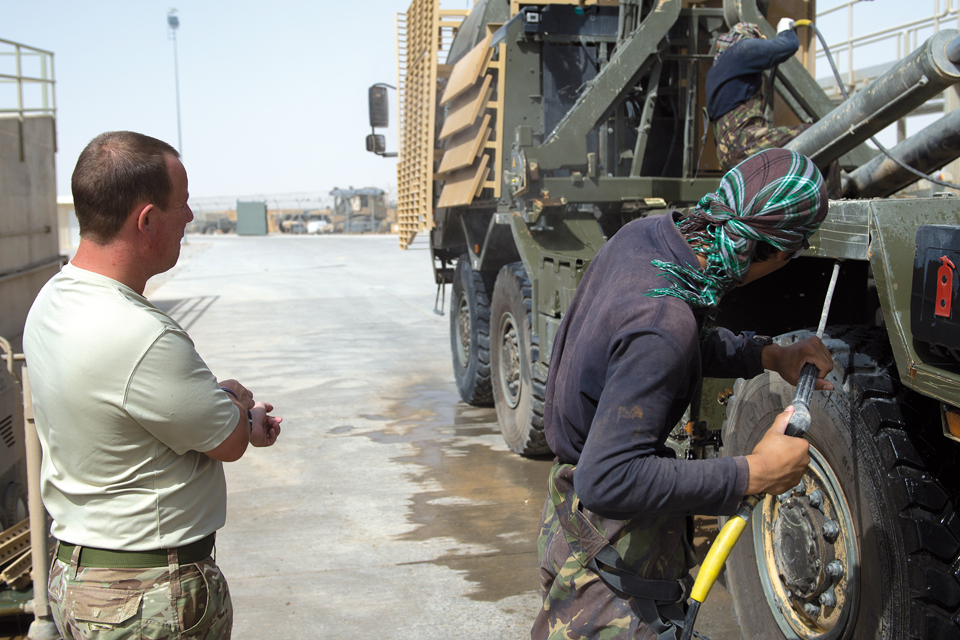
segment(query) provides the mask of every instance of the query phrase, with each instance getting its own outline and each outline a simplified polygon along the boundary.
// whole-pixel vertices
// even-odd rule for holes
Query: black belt
[[[86,547],[81,547],[77,566],[97,568],[155,568],[168,566],[168,549],[140,551],[120,551]],[[196,563],[210,556],[215,542],[215,532],[206,537],[176,549],[179,565]],[[69,565],[76,545],[60,541],[57,555],[57,559]]]

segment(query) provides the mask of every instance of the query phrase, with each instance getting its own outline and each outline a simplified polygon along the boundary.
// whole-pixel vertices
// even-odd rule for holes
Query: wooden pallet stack
[[[0,580],[14,589],[21,590],[29,586],[32,580],[32,565],[29,517],[16,525],[0,533],[0,568]]]

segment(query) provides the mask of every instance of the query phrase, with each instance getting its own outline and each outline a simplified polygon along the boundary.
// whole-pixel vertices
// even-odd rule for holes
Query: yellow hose
[[[691,592],[691,598],[699,602],[704,602],[724,565],[729,555],[746,526],[747,520],[738,514],[730,519],[721,530],[708,552],[702,564]]]

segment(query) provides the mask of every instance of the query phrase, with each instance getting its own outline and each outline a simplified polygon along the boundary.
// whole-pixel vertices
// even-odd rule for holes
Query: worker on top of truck
[[[797,484],[808,464],[807,442],[783,435],[792,410],[784,411],[749,456],[679,461],[664,442],[697,392],[701,376],[751,377],[772,369],[794,385],[805,362],[815,363],[819,371],[817,389],[833,389],[823,378],[834,366],[828,349],[815,337],[784,348],[747,332],[739,336],[723,329],[708,330],[706,324],[725,292],[775,271],[802,251],[827,214],[827,198],[821,174],[808,157],[777,148],[753,156],[726,174],[717,192],[706,195],[694,209],[637,220],[623,227],[602,247],[587,270],[555,338],[546,390],[544,421],[546,439],[557,460],[552,469],[538,542],[544,603],[532,630],[532,638],[636,638],[671,632],[671,619],[682,617],[675,603],[685,597],[682,582],[693,562],[688,536],[688,515],[732,514],[745,495],[783,492]]]
[[[727,170],[761,150],[782,147],[808,128],[808,124],[775,127],[767,119],[763,109],[764,97],[762,91],[765,70],[772,69],[795,54],[800,46],[795,30],[795,20],[784,18],[778,22],[777,37],[772,40],[766,40],[755,23],[740,22],[717,40],[715,62],[706,75],[707,115],[715,126],[718,158],[723,169]]]

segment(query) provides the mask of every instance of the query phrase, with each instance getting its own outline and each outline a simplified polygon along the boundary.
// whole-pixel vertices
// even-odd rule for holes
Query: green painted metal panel
[[[957,224],[960,202],[955,198],[876,200],[869,202],[870,212],[869,230],[871,239],[869,255],[883,311],[884,320],[903,384],[919,392],[956,406],[960,405],[960,376],[953,367],[948,370],[925,361],[923,346],[915,342],[910,325],[910,307],[917,228],[927,224]]]
[[[260,202],[243,202],[237,201],[237,235],[267,235],[267,220],[266,216],[267,208],[266,203]]]

